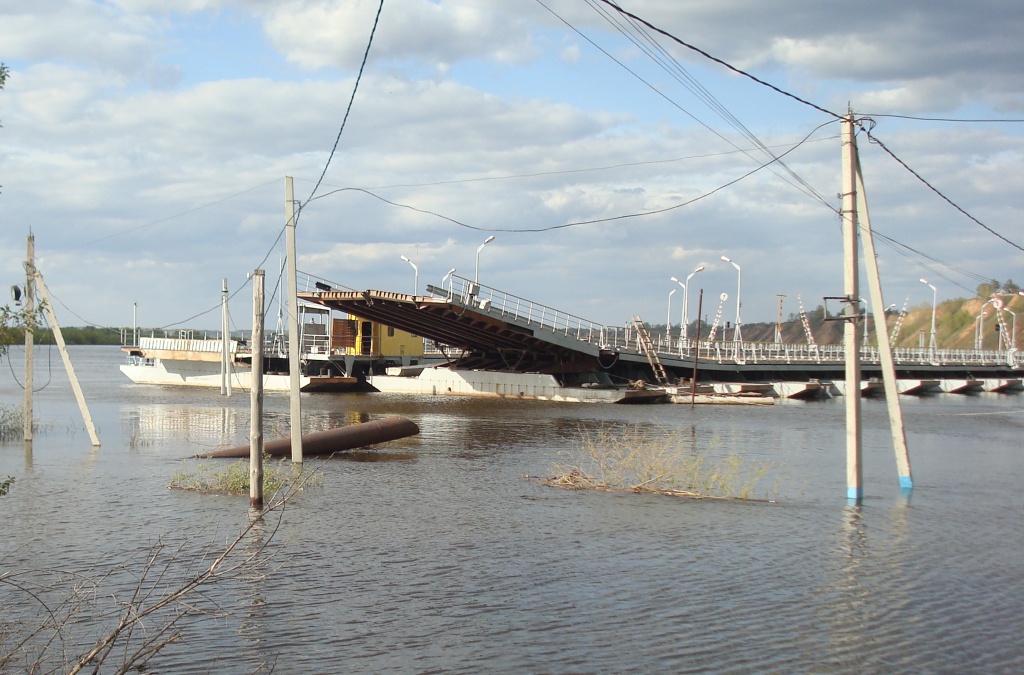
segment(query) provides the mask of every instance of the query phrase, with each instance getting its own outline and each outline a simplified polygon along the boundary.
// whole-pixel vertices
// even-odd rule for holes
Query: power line
[[[885,114],[863,113],[864,116],[873,118],[884,117],[903,119],[919,121],[958,123],[1024,123],[1024,119],[974,119],[952,118],[940,118],[924,117],[896,114]]]
[[[454,179],[416,183],[403,183],[383,185],[357,186],[363,189],[372,190],[425,187],[495,181],[520,179],[603,171],[625,168],[671,163],[697,159],[704,159],[739,154],[747,155],[751,148],[738,148],[734,150],[715,153],[709,153],[664,159],[650,160],[576,169],[567,169],[518,174],[508,174],[496,176],[477,176],[460,179]],[[839,139],[839,134],[805,141],[805,144]],[[784,148],[792,148],[791,143],[766,146],[771,149]],[[319,199],[327,195],[319,195],[312,200]]]
[[[596,0],[611,7],[616,11],[642,24],[652,30],[672,40],[683,47],[700,54],[706,58],[736,73],[752,80],[780,94],[828,115],[836,119],[842,119],[842,116],[780,88],[732,65],[691,44],[686,42],[666,31],[657,27],[638,16],[622,8],[610,0]]]
[[[995,236],[1019,250],[1024,251],[1024,247],[1014,242],[1009,239],[985,224],[962,208],[929,182],[905,162],[893,153],[881,140],[874,136],[866,129],[864,129],[869,141],[878,145],[898,163],[937,195],[965,216]]]
[[[324,178],[336,151],[353,105],[356,93],[358,89],[367,61],[369,53],[379,21],[383,6],[385,0],[381,0],[379,5],[363,57],[349,101],[335,141],[323,170],[310,195],[303,205],[312,199]],[[301,205],[299,210],[301,213]]]
[[[659,214],[675,210],[690,205],[737,183],[771,165],[803,145],[816,131],[833,122],[831,120],[817,126],[800,141],[781,154],[738,177],[685,202],[666,208],[583,221],[578,221],[537,228],[489,228],[467,224],[450,217],[428,210],[389,200],[367,189],[354,187],[338,188],[317,197],[318,199],[346,191],[360,192],[390,205],[433,216],[474,231],[524,233],[544,232],[567,228]]]

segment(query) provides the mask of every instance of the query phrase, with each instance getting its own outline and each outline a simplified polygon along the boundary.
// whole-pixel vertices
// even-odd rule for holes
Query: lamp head
[[[724,255],[722,255],[721,258],[721,260],[727,262],[727,263],[731,263],[732,262],[730,258]]]
[[[697,273],[702,271],[706,268],[705,267],[704,265],[699,265],[698,267],[694,269],[693,273]]]
[[[670,277],[670,279],[673,282],[679,283],[679,279],[678,279],[674,276]]]
[[[407,256],[403,255],[401,255],[400,258],[403,261],[408,262],[406,263],[410,262],[409,258]]]
[[[495,237],[494,235],[490,235],[485,239],[484,244],[485,244],[489,243],[495,239]]]

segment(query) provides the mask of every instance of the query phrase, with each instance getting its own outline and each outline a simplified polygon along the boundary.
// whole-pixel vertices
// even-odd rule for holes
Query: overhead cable
[[[901,159],[897,156],[879,139],[870,133],[870,131],[865,130],[866,135],[872,143],[876,144],[881,148],[916,178],[941,198],[965,216],[990,233],[1019,250],[1024,251],[1024,247],[1012,241],[992,228],[985,224],[954,202],[937,188],[930,183]]]

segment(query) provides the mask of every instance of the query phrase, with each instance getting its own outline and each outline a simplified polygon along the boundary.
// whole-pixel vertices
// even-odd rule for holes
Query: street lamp
[[[417,265],[413,262],[405,255],[401,255],[400,258],[404,261],[411,265],[414,270],[414,297],[418,292],[418,269]]]
[[[451,268],[445,276],[443,277],[441,285],[442,291],[444,286],[445,281],[451,279],[449,290],[449,297],[453,296],[454,277],[453,276],[456,271],[456,268]]]
[[[737,305],[734,335],[734,341],[738,342],[742,342],[741,327],[741,269],[740,265],[733,261],[729,257],[722,255],[721,259],[735,267],[738,273],[737,290]]]
[[[668,297],[667,322],[666,323],[666,341],[670,343],[671,339],[671,311],[672,295],[679,289],[673,289],[669,292]]]
[[[476,266],[475,270],[474,283],[478,283],[479,277],[479,260],[480,254],[484,247],[489,243],[495,239],[495,235],[489,235],[485,240],[476,250]]]
[[[1016,313],[1004,306],[1003,309],[1011,314],[1012,318],[1011,327],[1011,334],[1010,339],[1008,342],[1009,348],[1016,351]]]
[[[918,281],[928,286],[933,290],[933,302],[931,322],[931,328],[929,350],[934,351],[936,347],[936,318],[937,296],[937,290],[935,286],[931,284],[923,278]]]
[[[671,277],[671,281],[675,281],[683,288],[683,299],[682,324],[680,338],[682,340],[686,340],[688,331],[688,293],[687,289],[691,278],[696,274],[704,270],[705,266],[701,265],[693,270],[686,278],[685,283],[679,281],[676,277]]]

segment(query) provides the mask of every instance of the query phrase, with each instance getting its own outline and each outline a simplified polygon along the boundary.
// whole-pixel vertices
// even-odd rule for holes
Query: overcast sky
[[[134,302],[141,326],[217,327],[219,312],[190,318],[218,305],[222,278],[228,278],[235,327],[248,328],[252,311],[246,273],[262,265],[274,285],[283,254],[284,176],[293,176],[301,212],[298,229],[299,268],[347,288],[412,292],[415,261],[421,292],[451,269],[472,278],[479,244],[495,234],[480,256],[481,283],[601,323],[620,325],[637,314],[653,324],[679,320],[682,291],[670,279],[707,267],[690,282],[691,320],[701,288],[710,317],[726,292],[724,318],[734,318],[738,274],[722,255],[741,265],[743,321],[774,321],[781,293],[786,315],[842,293],[842,247],[837,212],[841,178],[839,124],[833,116],[746,79],[658,34],[637,29],[597,0],[389,0],[385,2],[351,112],[321,186],[313,192],[335,142],[374,23],[378,0],[0,0],[0,59],[11,71],[0,101],[0,265],[9,284],[22,283],[26,235],[34,232],[38,259],[63,325],[131,325]],[[827,111],[873,117],[873,136],[945,196],[1012,245],[953,208],[861,133],[858,139],[873,228],[903,246],[877,242],[886,303],[931,304],[925,277],[943,298],[970,296],[982,278],[1024,280],[1024,124],[1024,51],[1024,15],[1019,0],[860,2],[852,10],[818,0],[622,0],[623,7],[676,37]],[[978,123],[912,120],[886,115],[1002,121]],[[785,158],[758,171],[770,158],[756,143]]]

